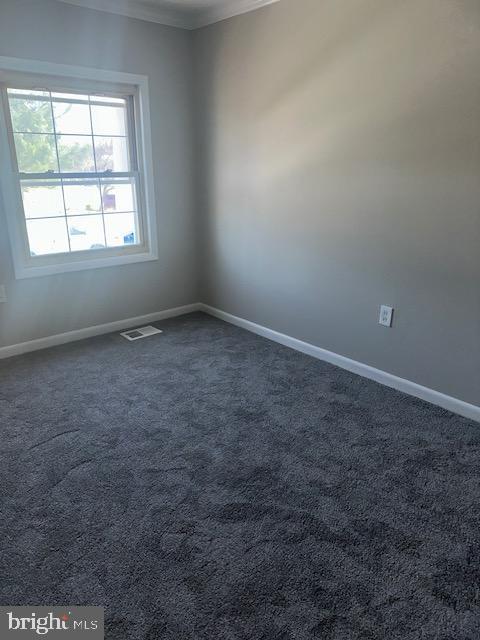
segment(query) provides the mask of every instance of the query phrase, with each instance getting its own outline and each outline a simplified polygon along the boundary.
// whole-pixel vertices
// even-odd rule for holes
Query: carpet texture
[[[0,458],[0,605],[104,605],[107,639],[117,640],[479,640],[480,631],[480,425],[199,313],[155,324],[165,333],[130,344],[116,333],[0,362],[0,414],[2,444]]]

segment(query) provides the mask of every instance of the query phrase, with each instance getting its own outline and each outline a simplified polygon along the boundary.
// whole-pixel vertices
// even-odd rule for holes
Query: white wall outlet
[[[0,303],[7,302],[7,299],[5,287],[4,285],[0,285]]]
[[[388,327],[392,327],[394,308],[384,305],[383,304],[380,308],[379,324]]]

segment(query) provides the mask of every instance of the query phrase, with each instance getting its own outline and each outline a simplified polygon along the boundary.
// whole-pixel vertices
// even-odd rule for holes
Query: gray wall
[[[160,256],[157,262],[15,281],[2,210],[0,218],[0,282],[7,284],[8,303],[0,305],[0,346],[202,300],[219,308],[462,399],[480,405],[480,73],[480,4],[475,0],[287,0],[192,33],[47,0],[0,0],[0,54],[148,74],[150,83]],[[396,306],[395,326],[391,331],[377,325],[378,304]]]
[[[205,271],[202,300],[216,307],[459,398],[480,405],[480,3],[476,0],[283,0],[264,9],[205,28],[194,35],[197,79],[199,154],[198,195],[201,206]],[[395,326],[390,330],[377,325],[378,307],[382,302],[396,307]]]
[[[4,212],[0,210],[0,283],[6,285],[9,302],[0,305],[0,347],[44,336],[157,311],[197,301],[197,275],[191,144],[192,136],[192,99],[191,33],[181,30],[73,6],[51,0],[0,0],[0,55],[28,58],[145,74],[149,76],[160,259],[154,262],[15,281],[5,223]]]

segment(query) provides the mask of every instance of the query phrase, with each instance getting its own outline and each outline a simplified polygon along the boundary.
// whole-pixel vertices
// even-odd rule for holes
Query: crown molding
[[[230,6],[217,7],[201,10],[197,9],[189,10],[173,7],[171,0],[166,0],[164,4],[154,4],[145,0],[58,0],[64,3],[81,7],[124,16],[175,27],[192,30],[199,28],[242,14],[249,12],[279,1],[280,0],[237,0],[234,8]]]
[[[155,5],[141,0],[60,0],[61,2],[81,7],[124,16],[165,25],[188,29],[192,29],[190,13],[184,10],[178,9],[171,9],[168,5],[164,6]]]
[[[253,11],[277,2],[280,0],[237,0],[234,8],[230,6],[216,7],[210,9],[197,11],[192,16],[190,29],[195,29],[207,26],[226,19]]]

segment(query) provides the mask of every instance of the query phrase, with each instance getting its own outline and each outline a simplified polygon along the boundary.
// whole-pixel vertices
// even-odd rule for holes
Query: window
[[[6,127],[4,145],[8,145],[10,164],[10,188],[17,192],[10,205],[14,211],[8,211],[17,278],[156,258],[153,233],[155,226],[152,216],[152,185],[147,183],[138,132],[145,132],[145,123],[140,116],[140,85],[119,86],[108,82],[87,82],[64,78],[0,73],[3,108]],[[145,198],[145,191],[149,191],[149,199]]]

